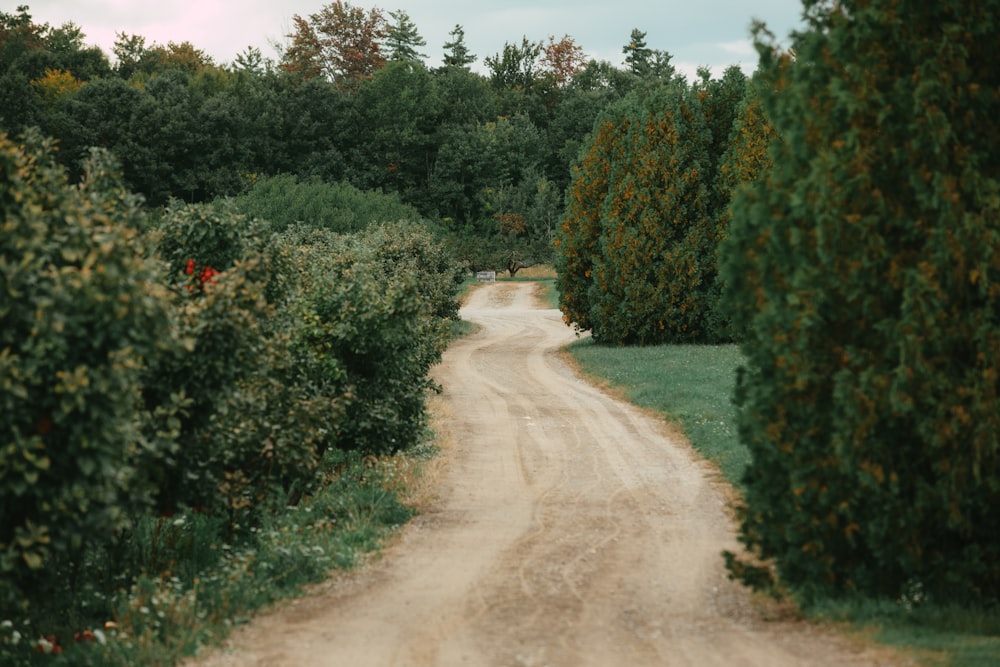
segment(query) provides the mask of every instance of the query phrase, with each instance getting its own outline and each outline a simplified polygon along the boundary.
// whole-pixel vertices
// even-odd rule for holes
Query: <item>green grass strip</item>
[[[736,411],[732,401],[736,369],[743,360],[737,345],[672,345],[641,347],[605,347],[584,339],[569,346],[568,351],[586,374],[604,381],[634,404],[657,412],[681,427],[695,449],[717,464],[725,478],[739,490],[743,473],[750,460],[749,450],[738,440],[735,424]],[[821,601],[806,611],[810,617],[817,620],[846,623],[881,643],[903,649],[916,664],[952,667],[1000,667],[1000,603],[987,610],[938,605],[921,600],[918,593],[911,598],[881,601],[862,599]]]
[[[656,411],[681,427],[695,449],[708,459],[716,463],[726,480],[739,488],[743,473],[750,460],[749,450],[738,441],[735,425],[735,408],[731,400],[737,367],[743,359],[737,345],[669,345],[642,347],[608,347],[595,344],[589,338],[570,345],[569,352],[586,374],[606,380],[628,400],[638,406]]]

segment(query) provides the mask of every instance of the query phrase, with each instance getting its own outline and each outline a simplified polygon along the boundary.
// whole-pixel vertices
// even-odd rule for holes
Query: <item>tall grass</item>
[[[655,411],[680,426],[694,448],[718,465],[725,478],[739,490],[741,477],[750,459],[748,449],[740,443],[735,429],[735,409],[731,401],[737,368],[742,356],[736,345],[694,346],[656,346],[637,348],[605,347],[586,339],[570,345],[568,351],[585,373],[607,384],[635,404]],[[899,600],[842,599],[820,601],[804,611],[812,619],[849,624],[879,642],[904,649],[919,664],[959,667],[1000,666],[1000,602],[989,608],[966,608],[928,603],[917,590]]]

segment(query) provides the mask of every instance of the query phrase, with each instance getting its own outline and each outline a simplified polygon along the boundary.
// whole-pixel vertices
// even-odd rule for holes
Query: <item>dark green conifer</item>
[[[741,438],[751,448],[741,538],[755,555],[774,563],[782,580],[804,595],[857,592],[893,597],[915,590],[939,599],[994,598],[1000,593],[1000,375],[1000,74],[994,55],[1000,23],[1000,1],[843,0],[836,2],[805,1],[808,28],[793,36],[791,55],[782,54],[758,34],[765,106],[782,141],[774,144],[773,169],[752,190],[737,196],[723,268],[738,325],[750,332],[744,348],[749,362],[737,389]],[[733,570],[751,582],[765,571],[731,557]]]

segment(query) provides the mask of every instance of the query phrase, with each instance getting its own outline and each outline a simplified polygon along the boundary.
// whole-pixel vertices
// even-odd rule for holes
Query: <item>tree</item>
[[[321,78],[304,80],[298,77],[272,76],[265,79],[268,90],[274,97],[275,119],[267,118],[268,123],[274,123],[273,148],[267,161],[258,163],[258,171],[265,174],[290,173],[305,177],[316,177],[332,182],[346,178],[347,157],[359,138],[354,130],[358,121],[353,92],[333,86]]]
[[[530,41],[524,36],[520,45],[505,43],[503,50],[500,54],[486,57],[484,61],[490,72],[492,82],[495,88],[515,88],[524,91],[531,89],[536,79],[538,59],[542,51],[542,44]]]
[[[0,127],[16,133],[32,125],[52,129],[62,126],[66,119],[62,114],[64,104],[81,85],[110,73],[110,65],[99,48],[83,46],[83,34],[79,27],[70,22],[54,29],[47,24],[36,24],[25,6],[19,6],[16,14],[0,13]]]
[[[647,45],[645,38],[647,33],[636,28],[632,30],[629,43],[623,47],[622,52],[625,56],[625,62],[631,72],[641,77],[647,75],[651,70],[651,61],[653,52]]]
[[[766,175],[772,166],[770,144],[778,139],[775,129],[768,119],[761,96],[761,77],[756,75],[747,85],[747,90],[738,108],[725,150],[716,173],[714,190],[719,200],[717,209],[718,225],[724,236],[728,238],[732,217],[730,205],[735,195],[740,189],[751,186]],[[742,340],[747,332],[733,329],[730,320],[734,308],[751,308],[750,304],[741,304],[730,302],[719,308],[719,329],[735,340]],[[724,286],[720,268],[720,300],[725,294],[733,292]],[[724,266],[724,256],[720,256],[719,262]],[[738,318],[745,323],[748,317]]]
[[[149,53],[145,37],[138,35],[131,35],[124,33],[116,33],[116,38],[112,48],[116,61],[116,70],[119,76],[125,79],[130,78],[135,72],[140,70]]]
[[[633,76],[614,67],[608,62],[590,61],[573,77],[568,85],[562,89],[553,107],[546,134],[548,141],[548,159],[545,169],[560,191],[566,191],[573,173],[565,166],[575,164],[588,134],[595,128],[595,120],[600,113],[625,96],[635,83]]]
[[[420,36],[415,26],[406,12],[402,10],[388,12],[395,22],[388,26],[386,42],[390,60],[417,63],[421,62],[428,56],[416,50],[426,46],[426,40]]]
[[[625,56],[625,62],[628,67],[628,71],[639,78],[646,79],[652,78],[666,81],[674,77],[676,71],[671,63],[672,55],[666,51],[649,48],[645,40],[647,34],[636,28],[632,30],[629,43],[623,47],[622,52]]]
[[[282,51],[280,67],[284,70],[298,75],[307,80],[324,74],[324,69],[322,47],[315,29],[307,20],[298,15],[292,17],[295,32],[288,36],[292,42]]]
[[[270,69],[273,65],[272,61],[264,59],[262,53],[259,48],[253,46],[249,46],[237,55],[232,66],[235,71],[255,75],[263,74]]]
[[[461,67],[467,69],[470,64],[474,62],[476,58],[475,54],[470,53],[464,41],[464,31],[461,25],[456,24],[455,28],[448,34],[452,37],[452,41],[444,43],[445,54],[443,60],[444,67]]]
[[[893,599],[913,593],[939,601],[995,600],[1000,593],[1000,397],[996,360],[1000,358],[1000,221],[997,204],[1000,187],[1000,76],[994,56],[1000,4],[951,1],[905,5],[905,21],[898,1],[807,3],[806,28],[792,36],[793,58],[775,48],[761,26],[756,31],[765,110],[782,141],[771,144],[773,166],[762,180],[735,195],[730,239],[723,247],[725,274],[736,323],[745,330],[747,363],[737,387],[740,438],[752,451],[739,539],[802,598],[857,593]],[[730,554],[730,568],[747,582],[767,583],[771,570]]]
[[[575,75],[582,70],[587,62],[582,47],[576,44],[573,39],[566,35],[556,43],[554,36],[549,36],[549,43],[545,45],[541,59],[541,64],[552,76],[558,87],[565,87]]]
[[[433,168],[440,109],[432,76],[422,64],[405,61],[392,61],[359,86],[356,99],[359,109],[365,109],[355,128],[358,138],[356,151],[351,157],[351,181],[363,189],[383,189],[398,192],[408,200],[425,190]]]
[[[9,14],[5,12],[0,12],[0,71],[5,72],[10,71],[25,53],[42,49],[44,45],[45,36],[49,28],[48,24],[35,24],[26,6],[17,6],[17,14]]]
[[[77,79],[69,71],[48,69],[43,77],[31,82],[42,98],[49,104],[54,104],[73,96],[82,87],[83,83]]]
[[[572,180],[566,195],[566,208],[554,241],[556,251],[555,262],[560,307],[566,324],[575,324],[579,330],[592,330],[594,326],[591,314],[591,291],[594,285],[594,265],[600,251],[602,210],[610,185],[612,167],[619,160],[624,140],[629,128],[630,120],[623,104],[615,104],[604,111],[597,119],[589,139],[572,168]]]
[[[151,49],[157,56],[156,68],[159,72],[168,69],[179,69],[194,74],[206,68],[214,66],[213,59],[202,50],[196,48],[191,42],[185,41],[180,43],[168,42],[166,48],[156,45]]]
[[[117,77],[109,77],[93,81],[82,87],[67,106],[66,112],[72,119],[79,131],[71,135],[59,135],[60,147],[59,156],[63,156],[73,166],[87,154],[91,147],[101,147],[114,154],[119,162],[123,180],[130,188],[134,189],[133,179],[136,174],[135,153],[134,149],[136,138],[132,131],[132,113],[146,93],[135,86]]]
[[[470,71],[467,67],[447,66],[435,71],[434,79],[438,91],[442,128],[442,134],[447,134],[451,127],[474,125],[496,118],[496,98],[484,76]]]
[[[319,12],[310,15],[308,21],[298,15],[292,16],[296,31],[289,36],[291,43],[283,53],[281,67],[287,71],[294,72],[306,77],[321,75],[340,86],[353,87],[362,79],[368,78],[384,64],[385,58],[381,51],[380,44],[387,35],[386,22],[381,11],[376,8],[366,11],[341,0],[336,1],[322,7]]]
[[[710,132],[697,93],[678,81],[647,94],[628,98],[630,120],[620,155],[613,165],[601,211],[600,250],[593,261],[593,284],[590,302],[594,338],[613,344],[650,344],[666,342],[704,342],[713,340],[711,291],[715,276],[714,254],[717,237],[710,205]]]
[[[206,188],[207,171],[202,156],[202,151],[210,142],[205,134],[205,128],[199,125],[203,100],[192,93],[188,75],[182,68],[163,72],[149,81],[131,112],[128,127],[127,159],[131,165],[130,184],[153,205],[162,205],[172,198],[180,198],[189,202],[205,200],[210,194]]]

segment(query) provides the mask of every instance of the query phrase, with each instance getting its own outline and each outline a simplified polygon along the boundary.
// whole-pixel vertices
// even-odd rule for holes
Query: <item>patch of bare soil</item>
[[[445,390],[432,406],[443,452],[436,493],[381,557],[320,587],[316,594],[280,606],[234,633],[226,645],[191,663],[200,666],[406,665],[541,666],[743,665],[780,666],[903,664],[893,653],[797,620],[788,620],[727,578],[720,551],[737,548],[735,528],[719,478],[676,433],[658,420],[580,379],[557,352],[575,337],[556,311],[539,309],[531,283],[501,283],[476,287],[461,312],[480,329],[452,345],[434,374]]]

